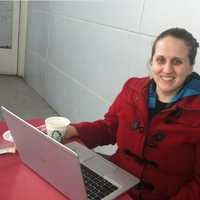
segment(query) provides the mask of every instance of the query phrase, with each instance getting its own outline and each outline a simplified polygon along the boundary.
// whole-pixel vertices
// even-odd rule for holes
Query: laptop
[[[119,167],[83,145],[77,142],[72,142],[66,145],[61,144],[19,117],[1,105],[2,114],[12,135],[20,157],[23,162],[43,178],[66,196],[72,200],[113,200],[121,194],[133,187],[139,182],[139,179]],[[90,181],[94,181],[91,184]]]

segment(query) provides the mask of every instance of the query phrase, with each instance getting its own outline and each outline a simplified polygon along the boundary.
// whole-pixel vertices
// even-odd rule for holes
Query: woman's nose
[[[170,62],[166,62],[166,63],[163,67],[163,72],[168,73],[174,72],[173,71],[173,67]]]

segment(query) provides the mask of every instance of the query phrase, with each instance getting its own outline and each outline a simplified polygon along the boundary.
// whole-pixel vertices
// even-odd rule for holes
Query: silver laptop
[[[43,178],[66,196],[72,200],[85,200],[89,199],[94,200],[110,200],[114,199],[129,189],[135,186],[139,181],[139,179],[97,154],[80,143],[74,142],[64,145],[56,141],[41,131],[17,116],[7,109],[1,106],[3,116],[11,132],[19,154],[22,161],[31,168]],[[90,181],[94,181],[91,184]]]

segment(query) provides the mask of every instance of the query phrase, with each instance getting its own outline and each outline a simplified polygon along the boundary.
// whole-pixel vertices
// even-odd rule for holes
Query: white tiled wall
[[[48,42],[48,36],[49,30],[48,30],[50,18],[51,15],[50,15],[47,13],[42,12],[33,10],[29,10],[29,15],[30,17],[28,19],[28,29],[27,42],[28,50],[38,53],[41,57],[45,58],[47,54]]]
[[[48,61],[51,63],[64,73],[79,81],[91,90],[107,100],[111,101],[118,91],[120,87],[127,78],[127,75],[140,75],[144,74],[146,61],[143,60],[143,56],[148,56],[148,50],[150,46],[149,38],[143,37],[139,37],[139,35],[134,34],[104,26],[85,22],[77,22],[76,20],[66,19],[58,17],[54,17],[49,32]],[[143,70],[141,66],[144,66]]]
[[[102,117],[127,78],[131,76],[142,76],[148,74],[148,63],[153,39],[158,33],[167,28],[177,26],[184,27],[191,31],[200,40],[200,31],[199,22],[200,14],[198,10],[200,4],[200,0],[170,0],[166,1],[154,0],[103,0],[75,1],[29,1],[27,43],[25,73],[25,78],[30,85],[42,96],[61,114],[67,116],[74,122],[85,120],[94,120]],[[198,56],[196,67],[197,71],[200,60]]]
[[[68,116],[72,121],[93,120],[98,118],[102,118],[108,107],[121,88],[127,78],[133,76],[141,76],[148,73],[148,62],[152,39],[144,34],[139,34],[140,21],[144,4],[142,0],[112,0],[108,1],[96,0],[90,1],[62,1],[58,2],[54,1],[33,1],[29,2],[27,41],[25,72],[25,78],[29,84],[37,90],[39,94],[45,98],[60,114]]]
[[[141,23],[141,31],[142,33],[146,33],[152,35],[157,35],[163,30],[167,28],[174,27],[183,27],[192,32],[200,40],[199,23],[200,12],[199,11],[200,5],[200,1],[198,0],[170,0],[166,1],[154,0],[146,0],[144,6],[144,11]]]
[[[61,1],[59,2],[51,1],[49,5],[49,12],[68,17],[79,19],[84,21],[88,21],[92,23],[101,24],[108,26],[115,27],[127,30],[138,31],[139,29],[139,24],[142,12],[144,0],[78,0],[80,1],[74,0],[76,1]]]

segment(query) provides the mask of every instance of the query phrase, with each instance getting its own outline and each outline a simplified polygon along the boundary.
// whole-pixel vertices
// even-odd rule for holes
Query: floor
[[[22,118],[24,119],[39,118],[45,118],[53,115],[57,115],[56,111],[52,109],[44,99],[35,92],[32,88],[27,85],[25,81],[21,78],[16,76],[0,75],[0,106],[3,106],[7,108],[17,114]],[[3,119],[1,113],[0,114],[0,120],[2,120]]]

